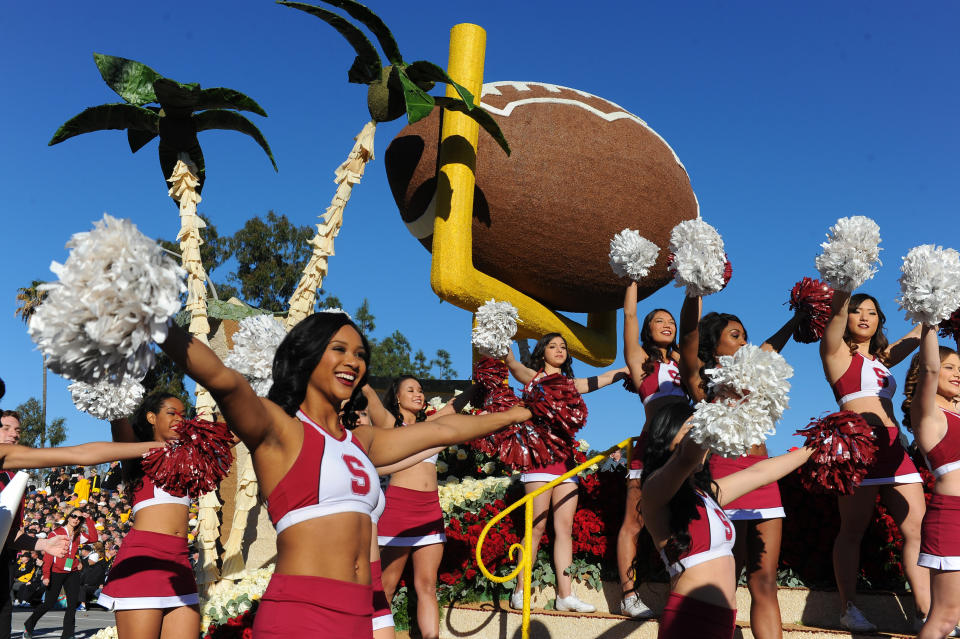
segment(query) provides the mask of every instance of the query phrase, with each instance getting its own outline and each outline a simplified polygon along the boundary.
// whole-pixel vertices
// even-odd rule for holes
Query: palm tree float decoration
[[[328,270],[327,259],[334,254],[333,243],[342,225],[343,212],[355,184],[360,182],[367,163],[373,159],[375,130],[378,122],[392,121],[406,114],[409,123],[413,123],[427,116],[437,106],[467,114],[491,135],[509,156],[510,148],[499,127],[490,115],[478,105],[470,91],[453,81],[440,66],[424,60],[408,63],[404,61],[392,33],[374,12],[354,0],[322,0],[327,4],[342,10],[374,34],[389,63],[385,67],[375,47],[361,30],[342,16],[327,9],[306,3],[280,0],[278,4],[304,11],[325,21],[343,35],[358,53],[348,72],[348,82],[368,85],[367,106],[371,118],[355,139],[356,143],[345,161],[335,171],[336,194],[317,226],[318,232],[310,242],[314,249],[296,290],[291,297],[289,313],[285,321],[288,330],[313,312],[317,293]],[[428,93],[437,82],[452,85],[460,99],[441,96],[432,96]]]
[[[89,107],[63,124],[48,143],[54,145],[81,134],[110,129],[126,130],[130,149],[134,153],[155,138],[159,137],[158,155],[165,182],[171,183],[168,192],[180,209],[181,227],[178,237],[183,264],[188,273],[188,295],[186,309],[191,312],[190,333],[205,342],[209,329],[206,304],[206,274],[200,259],[201,230],[205,225],[196,212],[205,178],[205,165],[202,150],[197,137],[198,132],[217,129],[234,130],[250,136],[265,151],[275,170],[277,166],[268,143],[258,128],[238,111],[248,111],[266,117],[266,112],[251,98],[235,90],[221,87],[204,89],[197,83],[183,84],[161,75],[146,65],[130,59],[94,53],[94,60],[106,84],[122,98],[123,102]],[[211,414],[215,406],[207,391],[197,388],[197,412]]]

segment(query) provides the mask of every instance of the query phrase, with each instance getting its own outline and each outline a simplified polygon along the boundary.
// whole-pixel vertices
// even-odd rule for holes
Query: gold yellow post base
[[[522,324],[518,337],[538,338],[555,331],[563,336],[572,355],[595,366],[609,365],[617,357],[616,311],[589,314],[587,327],[567,318],[517,290],[475,269],[472,260],[472,217],[476,159],[479,125],[466,115],[447,110],[444,114],[441,137],[440,162],[437,191],[437,208],[432,245],[431,285],[439,297],[459,307],[473,312],[487,300],[508,301],[518,309]],[[482,86],[486,33],[481,27],[471,24],[458,24],[451,31],[448,74],[479,98]],[[455,89],[447,87],[447,96],[456,97]]]

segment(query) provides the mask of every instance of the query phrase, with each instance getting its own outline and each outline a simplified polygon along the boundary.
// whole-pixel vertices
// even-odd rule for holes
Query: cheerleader
[[[37,622],[55,605],[62,589],[66,595],[66,607],[63,618],[62,637],[68,639],[73,637],[75,626],[75,616],[80,594],[82,561],[78,553],[82,545],[95,542],[99,539],[93,519],[81,509],[72,509],[64,520],[64,525],[54,529],[52,535],[56,537],[65,536],[69,542],[68,552],[60,558],[45,553],[42,570],[42,582],[45,587],[43,602],[24,623],[23,636],[28,639],[32,636]]]
[[[841,626],[855,632],[870,632],[877,629],[854,604],[861,540],[874,512],[878,491],[904,538],[903,567],[913,595],[918,622],[927,615],[930,602],[930,578],[928,569],[917,564],[920,546],[920,530],[925,508],[921,478],[900,440],[900,432],[893,410],[892,398],[897,387],[889,369],[904,359],[918,346],[920,329],[919,325],[894,344],[889,344],[884,331],[885,318],[875,298],[865,294],[855,294],[838,290],[833,295],[830,318],[820,343],[820,353],[825,375],[833,390],[840,409],[859,413],[876,429],[878,449],[876,462],[854,494],[838,498],[841,525],[833,547],[833,562],[841,609]]]
[[[572,527],[578,499],[578,479],[572,477],[536,497],[533,502],[532,557],[536,557],[540,541],[545,531],[548,513],[552,514],[554,527],[553,554],[557,596],[555,605],[557,611],[594,612],[595,607],[578,599],[572,591],[572,578],[565,572],[572,562]],[[569,378],[573,378],[571,360],[564,337],[556,333],[550,333],[540,339],[531,354],[531,369],[515,359],[509,351],[505,360],[512,375],[521,383],[528,386],[545,376],[560,373]],[[571,454],[566,461],[527,469],[520,477],[527,495],[576,467]],[[598,376],[572,379],[577,391],[582,394],[594,391],[615,382],[627,373],[626,367],[606,372]],[[511,597],[510,606],[516,609],[523,608],[523,591],[519,583]]]
[[[919,564],[931,570],[931,603],[928,616],[918,636],[922,639],[940,639],[946,636],[960,636],[960,550],[960,428],[960,356],[952,349],[938,345],[935,327],[922,327],[920,352],[913,359],[905,382],[903,407],[904,425],[914,433],[916,441],[936,479],[932,496],[922,523]]]
[[[372,637],[372,591],[370,566],[371,516],[377,506],[377,465],[386,466],[429,448],[463,442],[531,417],[530,411],[520,406],[502,413],[478,416],[447,415],[429,424],[414,424],[399,430],[356,425],[356,412],[367,404],[360,390],[366,382],[369,359],[369,344],[346,314],[337,312],[318,312],[304,319],[291,330],[278,347],[273,363],[273,383],[267,399],[259,399],[241,374],[225,366],[209,347],[174,326],[161,348],[188,374],[212,393],[229,426],[252,452],[254,468],[276,530],[278,554],[275,571],[259,606],[252,633],[256,639],[327,636]]]
[[[643,526],[640,510],[640,481],[643,465],[643,452],[649,421],[666,404],[678,401],[689,403],[689,398],[681,382],[678,368],[679,348],[676,339],[677,329],[674,317],[666,309],[656,309],[648,313],[640,324],[637,317],[637,282],[632,282],[627,288],[624,303],[624,324],[623,335],[625,360],[630,373],[632,387],[639,395],[644,407],[645,421],[639,437],[634,438],[629,464],[624,520],[617,537],[617,560],[622,592],[621,611],[625,616],[641,619],[655,616],[654,612],[640,600],[635,590],[633,566],[639,532]]]
[[[748,588],[751,594],[751,631],[760,639],[777,639],[782,636],[781,616],[777,596],[777,577],[784,512],[777,483],[760,486],[739,499],[725,501],[725,512],[737,530],[737,540],[734,550],[737,576],[746,566]],[[702,300],[698,297],[687,297],[682,308],[680,333],[681,367],[683,379],[694,401],[711,400],[706,391],[706,370],[717,366],[718,356],[733,355],[747,342],[747,332],[739,318],[730,314],[712,312],[700,319]],[[752,448],[746,456],[733,459],[711,455],[709,463],[712,476],[719,478],[750,467],[768,458],[765,443]],[[801,318],[796,314],[762,344],[763,350],[781,351]]]
[[[659,623],[658,638],[685,639],[692,637],[707,639],[732,639],[735,630],[737,573],[733,552],[736,536],[735,527],[722,508],[749,492],[776,481],[802,465],[812,453],[812,449],[802,448],[783,455],[759,461],[748,468],[715,480],[704,462],[707,451],[685,436],[691,427],[686,423],[694,410],[686,403],[675,403],[662,408],[651,420],[644,459],[642,514],[645,525],[658,549],[670,575],[671,590]]]
[[[154,484],[144,473],[139,460],[123,463],[122,471],[127,491],[132,497],[133,526],[124,538],[97,603],[115,614],[118,636],[122,639],[131,637],[192,636],[200,632],[200,621],[198,590],[190,560],[187,540],[190,497],[175,497]],[[163,443],[178,439],[176,429],[182,422],[185,409],[180,399],[170,393],[154,392],[146,397],[131,421],[125,418],[111,421],[114,441],[127,442],[143,441]]]

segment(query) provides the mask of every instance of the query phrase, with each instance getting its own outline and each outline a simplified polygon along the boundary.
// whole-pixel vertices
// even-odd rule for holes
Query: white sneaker
[[[846,610],[840,618],[840,623],[842,627],[853,632],[858,632],[863,633],[876,631],[877,627],[867,619],[863,614],[852,602],[848,602]]]
[[[918,616],[915,620],[914,629],[915,633],[919,633],[923,626],[927,622],[927,617],[920,617]],[[946,636],[949,638],[960,637],[960,626],[956,626],[951,633]]]
[[[569,596],[562,598],[559,597],[555,599],[555,609],[559,611],[569,611],[585,613],[591,613],[596,611],[595,606],[584,602],[578,599],[572,592]]]
[[[648,607],[636,594],[627,597],[621,601],[621,614],[635,619],[648,619],[656,616],[653,610]]]
[[[510,608],[516,610],[521,610],[523,607],[523,590],[518,590],[520,591],[515,590],[511,595],[509,602]]]

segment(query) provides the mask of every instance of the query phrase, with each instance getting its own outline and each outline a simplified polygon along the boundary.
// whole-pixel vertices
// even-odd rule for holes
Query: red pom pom
[[[217,488],[220,482],[228,473],[233,460],[231,448],[233,438],[224,423],[192,419],[183,421],[176,429],[179,438],[151,451],[144,456],[142,464],[145,475],[158,486],[172,495],[179,497],[187,495],[194,498]]]
[[[576,443],[552,430],[546,425],[529,421],[505,427],[486,438],[495,456],[510,468],[523,471],[535,466],[545,466],[552,463],[565,461],[572,453]]]
[[[806,490],[813,492],[836,493],[843,495],[850,495],[867,475],[870,467],[876,460],[877,447],[874,430],[858,412],[840,411],[810,422],[807,428],[795,433],[806,437],[805,445],[815,451],[800,470],[801,482]]]
[[[474,366],[473,377],[474,381],[484,389],[488,391],[501,386],[508,377],[508,368],[505,361],[486,356],[479,359]]]
[[[482,412],[493,413],[502,412],[517,405],[520,401],[510,386],[499,384],[485,391],[482,408]],[[471,446],[490,456],[500,456],[498,433],[494,433],[485,437],[467,442]]]
[[[949,318],[940,323],[939,335],[946,338],[953,337],[959,346],[960,344],[960,309],[955,310]]]
[[[582,397],[575,387],[574,380],[560,373],[556,373],[542,377],[528,385],[524,390],[523,401],[533,414],[534,424],[543,424],[563,436],[573,440],[577,432],[584,426],[587,416],[587,407]]]
[[[793,334],[795,341],[802,343],[811,343],[819,341],[822,336],[831,313],[831,304],[834,291],[827,283],[809,277],[805,277],[793,287],[790,295],[789,304],[790,310],[802,312],[802,321],[797,324]]]

